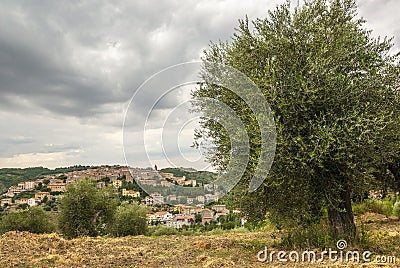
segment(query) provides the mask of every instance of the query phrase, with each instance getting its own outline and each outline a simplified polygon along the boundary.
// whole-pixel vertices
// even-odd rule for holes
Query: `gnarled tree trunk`
[[[341,202],[339,203],[337,208],[328,208],[328,215],[330,230],[333,236],[337,236],[346,235],[347,237],[354,238],[356,234],[356,227],[354,223],[354,218],[352,210],[351,201],[350,191],[349,187],[345,187],[347,188],[340,193],[340,198]]]

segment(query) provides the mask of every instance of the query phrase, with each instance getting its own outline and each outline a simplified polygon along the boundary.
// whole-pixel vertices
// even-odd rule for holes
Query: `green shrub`
[[[55,231],[55,226],[50,222],[48,214],[40,207],[35,206],[24,210],[15,211],[7,213],[1,218],[0,225],[0,233],[4,233],[10,231],[27,231],[33,233],[49,233]]]
[[[221,224],[221,228],[225,230],[230,230],[235,228],[236,226],[234,222],[225,222]]]
[[[390,200],[385,200],[383,201],[383,205],[382,214],[383,214],[387,216],[391,216],[393,212],[393,207],[394,203]]]
[[[214,228],[214,229],[206,233],[209,233],[207,234],[217,235],[221,235],[226,233],[226,231],[220,228]]]
[[[368,212],[371,212],[379,214],[383,214],[384,208],[384,206],[383,201],[376,199],[368,199],[370,200],[366,200],[366,208]]]
[[[110,229],[110,234],[114,236],[121,237],[119,236],[137,235],[146,234],[148,229],[147,222],[146,218],[147,208],[143,206],[136,203],[131,204],[124,204],[118,207],[116,212],[115,217]]]
[[[187,236],[195,235],[197,234],[194,229],[189,229],[191,230],[183,230],[179,233],[182,235]]]
[[[400,201],[399,201],[395,203],[393,207],[393,215],[398,217],[399,219],[400,217]]]
[[[361,203],[354,203],[352,207],[353,211],[353,214],[356,215],[361,215],[367,212],[368,212],[367,206],[365,202],[365,201]]]
[[[359,229],[358,227],[357,240],[358,244],[363,248],[366,249],[370,248],[371,244],[371,235],[367,230],[365,225],[363,223]]]
[[[149,228],[148,234],[151,236],[155,236],[172,235],[178,235],[179,233],[175,228],[166,226],[159,225],[157,226],[153,226]]]
[[[357,203],[353,205],[353,212],[355,215],[359,215],[368,212],[376,213],[381,214],[388,216],[392,215],[393,213],[394,203],[396,202],[396,198],[392,196],[389,196],[382,200],[376,199],[368,199],[361,203]]]
[[[308,226],[301,226],[292,228],[287,232],[286,236],[282,237],[280,245],[286,248],[320,248],[322,249],[334,246],[338,238],[333,238],[330,234],[329,225],[325,219],[317,224],[312,224]]]

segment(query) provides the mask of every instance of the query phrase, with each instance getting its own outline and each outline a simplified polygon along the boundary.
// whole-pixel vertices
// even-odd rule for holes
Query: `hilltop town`
[[[196,179],[186,178],[186,176],[175,176],[181,174],[195,173],[195,170],[186,170],[186,173],[176,169],[159,170],[150,168],[132,168],[115,165],[109,166],[88,167],[87,169],[40,176],[24,181],[9,187],[0,200],[1,210],[16,210],[34,206],[42,206],[45,210],[57,213],[58,209],[57,205],[60,198],[67,189],[68,185],[75,184],[81,180],[89,178],[94,180],[97,188],[113,187],[118,194],[121,201],[138,202],[148,206],[150,211],[146,216],[149,225],[161,224],[179,229],[199,223],[200,224],[209,224],[217,221],[220,216],[226,216],[230,213],[240,218],[240,209],[235,209],[231,211],[224,204],[215,204],[223,192],[216,184],[210,183],[202,178]],[[176,188],[183,189],[179,194],[175,193]],[[241,219],[243,225],[246,219]],[[206,207],[208,203],[212,204]]]

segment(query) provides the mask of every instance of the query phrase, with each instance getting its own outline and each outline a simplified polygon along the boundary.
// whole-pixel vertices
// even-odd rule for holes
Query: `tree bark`
[[[350,191],[349,187],[345,187],[347,188],[340,193],[340,199],[341,201],[336,208],[328,208],[328,216],[331,234],[335,237],[344,235],[350,238],[354,238],[356,234],[356,227],[354,223],[354,218],[352,210],[351,201]]]

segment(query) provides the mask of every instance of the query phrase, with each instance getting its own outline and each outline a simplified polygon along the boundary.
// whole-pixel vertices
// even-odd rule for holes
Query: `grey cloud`
[[[113,5],[105,1],[67,2],[58,3],[51,1],[44,1],[39,5],[33,2],[20,3],[13,1],[5,1],[1,13],[1,25],[10,25],[9,28],[0,28],[0,59],[2,63],[0,71],[1,91],[3,95],[15,95],[24,96],[40,108],[59,114],[82,117],[95,115],[103,104],[123,101],[129,98],[133,91],[146,77],[166,66],[199,57],[201,51],[207,44],[209,40],[224,39],[229,37],[238,17],[242,17],[247,12],[236,9],[219,9],[214,7],[226,5],[219,2],[200,2],[120,1]],[[115,59],[107,54],[109,49],[121,55]],[[20,103],[16,107],[20,110],[25,104]],[[7,102],[7,98],[2,98],[1,102]],[[110,74],[104,73],[109,68]],[[122,86],[118,90],[118,82]],[[114,49],[117,43],[119,48]]]
[[[248,14],[249,18],[264,17],[268,10],[285,0],[274,0],[238,1],[234,0],[216,1],[156,1],[60,1],[21,1],[5,0],[0,3],[0,124],[2,130],[0,134],[1,158],[20,154],[35,153],[68,152],[77,164],[122,163],[122,139],[121,128],[124,109],[138,86],[153,74],[170,65],[198,59],[210,41],[228,40],[232,35],[238,20]],[[359,0],[359,14],[367,19],[367,27],[374,29],[376,35],[394,35],[396,47],[400,48],[399,42],[400,22],[398,18],[399,2],[394,0]],[[163,83],[150,88],[136,104],[127,126],[141,132],[143,127],[134,124],[146,117],[148,104],[161,94]],[[154,119],[156,123],[162,122],[166,110],[179,104],[179,98],[168,96],[156,108]],[[139,162],[144,160],[139,155],[135,158]]]

